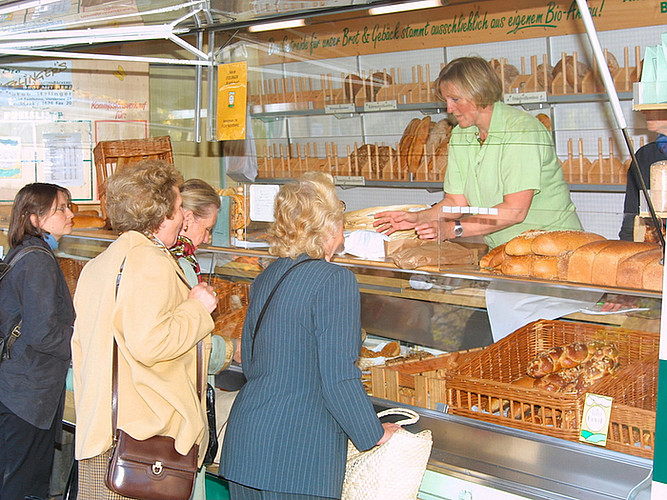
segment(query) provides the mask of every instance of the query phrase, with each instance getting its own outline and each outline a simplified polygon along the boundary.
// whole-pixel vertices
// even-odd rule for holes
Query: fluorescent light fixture
[[[305,19],[294,19],[296,20],[291,20],[275,22],[255,25],[248,27],[248,31],[253,32],[257,32],[283,29],[301,27],[306,25]]]
[[[10,14],[16,12],[30,9],[43,6],[57,2],[58,0],[32,0],[24,2],[17,3],[1,8],[0,9],[0,15],[6,14]]]
[[[398,4],[371,8],[367,11],[371,15],[378,15],[394,13],[406,11],[424,9],[428,8],[439,7],[443,5],[443,0],[422,0],[420,1],[406,2]]]

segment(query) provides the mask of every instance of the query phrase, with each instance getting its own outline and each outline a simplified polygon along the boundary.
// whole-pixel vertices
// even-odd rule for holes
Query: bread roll
[[[549,280],[555,280],[559,279],[559,257],[555,256],[547,256],[535,255],[531,262],[531,267],[530,276],[534,278]]]
[[[550,231],[539,235],[534,238],[531,243],[531,251],[537,255],[554,256],[565,252],[574,250],[588,243],[595,241],[605,240],[604,237],[594,233],[579,231]]]
[[[586,244],[573,251],[568,260],[566,279],[569,281],[581,283],[591,283],[593,262],[596,254],[612,243],[607,240],[601,240]]]
[[[502,273],[509,276],[522,276],[529,277],[531,272],[532,262],[534,255],[519,255],[517,256],[507,256],[502,262],[500,268]]]
[[[649,290],[662,291],[663,287],[663,277],[664,265],[660,263],[660,257],[648,263],[644,269],[642,280],[642,288]]]
[[[644,270],[649,263],[655,261],[659,261],[663,254],[660,248],[653,249],[641,252],[626,258],[619,262],[618,267],[616,285],[620,287],[635,288],[644,288],[643,281]]]
[[[80,229],[103,228],[105,225],[105,220],[98,216],[88,215],[80,215],[76,214],[73,218],[73,225],[74,229]]]
[[[615,286],[617,281],[617,275],[618,265],[620,261],[630,256],[643,251],[655,248],[654,244],[649,243],[622,241],[614,240],[607,246],[597,253],[593,260],[592,271],[592,278],[591,283],[608,286]]]
[[[505,252],[508,255],[516,256],[521,255],[528,255],[532,254],[531,244],[534,238],[541,234],[545,233],[547,231],[539,230],[528,230],[515,237],[506,243]]]
[[[494,248],[481,258],[479,264],[480,268],[495,268],[501,265],[506,256],[504,251],[505,243]]]

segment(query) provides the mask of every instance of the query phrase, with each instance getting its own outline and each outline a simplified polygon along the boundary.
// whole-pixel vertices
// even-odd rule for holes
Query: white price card
[[[280,187],[279,185],[274,185],[252,184],[249,190],[249,203],[250,207],[249,214],[250,221],[265,222],[274,222],[274,201]]]
[[[588,393],[586,393],[579,440],[588,443],[602,446],[606,446],[612,403],[612,397]]]

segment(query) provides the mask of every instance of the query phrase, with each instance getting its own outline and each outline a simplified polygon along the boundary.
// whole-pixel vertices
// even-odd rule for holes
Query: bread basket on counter
[[[446,374],[447,403],[450,413],[578,442],[585,392],[598,394],[613,393],[613,389],[620,384],[627,384],[633,368],[658,353],[659,334],[593,324],[558,321],[539,320],[523,327],[471,357],[459,366],[458,370]],[[582,392],[552,392],[536,388],[521,387],[510,383],[525,375],[528,362],[540,351],[577,342],[588,342],[594,340],[614,343],[618,349],[619,370],[616,374],[604,377]]]
[[[241,338],[242,331],[248,304],[248,296],[250,284],[246,282],[236,282],[214,275],[202,274],[202,280],[214,288],[218,298],[218,305],[216,309],[212,314],[215,324],[213,333],[228,338]]]

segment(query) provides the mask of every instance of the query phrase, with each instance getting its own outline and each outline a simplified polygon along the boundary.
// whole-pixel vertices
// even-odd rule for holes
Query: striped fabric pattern
[[[232,409],[222,451],[221,474],[231,481],[262,490],[338,498],[342,490],[348,436],[362,451],[371,447],[382,437],[383,430],[360,380],[360,371],[355,365],[361,345],[359,290],[353,273],[342,267],[320,260],[304,264],[293,271],[280,286],[268,308],[255,341],[254,354],[251,353],[251,336],[259,313],[276,282],[295,261],[284,258],[274,262],[253,282],[242,342],[243,367],[248,383],[241,389]]]

